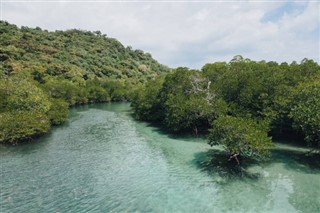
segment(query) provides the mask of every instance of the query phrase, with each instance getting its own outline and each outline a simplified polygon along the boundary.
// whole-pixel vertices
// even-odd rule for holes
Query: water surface
[[[0,182],[1,207],[0,212],[6,213],[25,212],[138,212],[263,212],[302,212],[311,213],[320,212],[320,169],[312,163],[313,158],[304,157],[305,149],[278,144],[273,151],[272,160],[261,164],[253,164],[247,167],[247,173],[233,173],[223,167],[223,154],[217,146],[213,150],[204,139],[188,137],[175,137],[165,134],[155,127],[133,120],[130,114],[129,104],[117,103],[78,107],[71,110],[68,121],[63,125],[55,128],[50,133],[33,143],[12,147],[0,146],[1,165]]]

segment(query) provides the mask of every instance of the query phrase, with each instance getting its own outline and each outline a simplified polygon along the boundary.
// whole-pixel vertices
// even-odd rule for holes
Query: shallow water
[[[305,157],[305,149],[280,144],[276,144],[271,160],[262,164],[247,165],[246,172],[235,172],[226,167],[223,154],[217,146],[213,150],[204,139],[187,137],[182,138],[170,136],[147,124],[134,121],[131,117],[128,104],[118,103],[86,106],[75,108],[70,111],[68,123],[55,128],[50,133],[33,143],[12,147],[0,146],[1,165],[0,182],[1,205],[0,212],[6,213],[25,212],[170,212],[311,212],[320,212],[320,167],[313,166],[316,159]]]

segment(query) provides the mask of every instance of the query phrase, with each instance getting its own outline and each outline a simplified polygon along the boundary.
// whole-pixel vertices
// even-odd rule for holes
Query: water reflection
[[[320,154],[308,154],[308,150],[307,149],[297,150],[280,148],[272,150],[272,157],[269,163],[279,162],[280,163],[285,163],[285,165],[286,169],[297,170],[307,173],[320,173]]]
[[[260,208],[256,208],[256,206],[252,206],[245,212],[249,212],[253,211],[257,212],[314,212],[320,210],[320,190],[319,167],[316,162],[319,160],[319,155],[306,155],[307,149],[296,148],[289,146],[285,146],[277,144],[275,149],[272,150],[272,155],[270,160],[259,163],[254,161],[244,161],[240,167],[235,163],[227,160],[228,156],[220,149],[212,149],[206,152],[195,153],[193,162],[199,170],[208,174],[212,177],[213,181],[220,185],[220,197],[225,197],[222,202],[233,210],[242,211],[250,206],[243,198],[243,196],[255,203],[261,203]],[[305,174],[309,174],[306,180]],[[244,184],[248,187],[243,188]]]
[[[296,148],[279,146],[273,152],[272,160],[262,163],[244,160],[241,168],[227,161],[228,158],[221,149],[213,149],[201,138],[169,136],[157,128],[134,120],[129,114],[129,104],[102,104],[78,107],[71,110],[68,124],[54,128],[52,132],[34,143],[15,147],[4,147],[0,149],[1,160],[0,187],[2,213],[29,212],[175,212],[306,212],[320,212],[320,179],[319,168],[312,167],[312,161],[317,161],[317,158],[304,158]]]
[[[241,165],[237,165],[236,161],[228,160],[229,156],[223,151],[216,148],[213,148],[206,152],[198,153],[194,154],[194,158],[193,162],[201,171],[206,172],[212,175],[218,174],[222,178],[228,181],[234,180],[238,180],[244,178],[248,178],[252,180],[256,180],[262,175],[259,173],[247,170],[247,168],[253,165],[257,165],[258,162],[248,159],[243,159]]]

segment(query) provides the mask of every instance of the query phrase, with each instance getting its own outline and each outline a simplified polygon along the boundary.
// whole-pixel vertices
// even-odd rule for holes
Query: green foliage
[[[77,103],[81,103],[82,101],[79,101],[83,99],[83,104],[87,102],[87,95],[82,96],[81,93],[82,89],[78,88],[76,85],[71,82],[67,80],[63,79],[50,78],[46,83],[42,85],[44,91],[48,93],[50,97],[54,98],[63,99],[71,105],[73,105]]]
[[[240,154],[244,156],[255,158],[266,156],[271,145],[271,139],[267,137],[267,133],[276,136],[285,136],[291,134],[304,134],[306,142],[314,146],[319,146],[320,140],[320,104],[320,91],[319,87],[320,67],[316,62],[306,59],[302,60],[300,64],[294,62],[290,64],[263,61],[257,62],[245,59],[241,56],[237,56],[228,63],[220,62],[204,65],[202,72],[185,68],[178,68],[166,76],[162,84],[152,83],[139,89],[133,101],[133,109],[137,118],[144,120],[162,123],[168,129],[175,132],[187,131],[206,132],[210,129],[210,144],[222,144],[232,154]],[[156,84],[154,88],[150,88],[152,84]],[[263,125],[256,121],[264,121]]]
[[[47,96],[47,95],[30,80],[26,80],[14,78],[0,80],[0,94],[4,98],[0,100],[0,142],[4,142],[14,144],[21,141],[29,140],[40,134],[47,132],[50,126],[50,123],[46,115],[52,105]]]
[[[30,139],[47,131],[50,125],[56,125],[65,121],[68,110],[68,106],[93,102],[123,101],[128,99],[133,88],[138,86],[142,83],[168,72],[169,68],[160,64],[149,54],[142,51],[124,47],[120,42],[103,34],[99,31],[91,32],[79,30],[73,30],[49,32],[38,28],[19,27],[0,20],[0,109],[1,117],[0,142],[15,143]]]
[[[0,30],[2,38],[0,42],[0,51],[1,69],[0,76],[10,77],[15,76],[23,79],[28,78],[32,78],[41,84],[41,88],[52,98],[60,98],[66,100],[70,105],[83,104],[89,102],[123,101],[128,99],[128,95],[132,88],[146,81],[162,75],[169,71],[169,68],[158,63],[151,55],[140,50],[134,50],[131,48],[125,48],[120,42],[113,38],[108,38],[99,31],[92,32],[79,30],[73,30],[50,32],[38,28],[34,29],[26,27],[19,28],[4,21],[0,21]]]
[[[206,77],[208,77],[211,82],[217,82],[219,81],[221,76],[223,76],[223,75],[228,69],[227,63],[223,62],[214,62],[216,63],[208,64],[207,64],[202,67],[202,71]]]
[[[165,81],[161,90],[160,99],[163,104],[164,116],[163,122],[167,128],[175,132],[182,131],[192,130],[196,133],[207,128],[212,120],[221,114],[224,114],[227,110],[227,106],[224,101],[215,97],[215,93],[210,86],[211,82],[199,72],[194,70],[189,70],[186,68],[179,68],[174,72],[166,76]],[[225,106],[225,108],[219,107],[219,103]]]
[[[86,85],[86,90],[88,93],[88,98],[89,102],[107,102],[111,99],[109,94],[107,90],[104,89],[101,85],[99,81],[89,80],[87,80]]]
[[[144,82],[156,76],[166,73],[169,69],[153,59],[151,55],[140,50],[134,50],[131,48],[125,48],[120,42],[113,38],[109,38],[104,35],[86,31],[72,29],[74,30],[50,32],[44,30],[25,27],[18,28],[14,25],[9,24],[8,22],[0,21],[1,40],[0,43],[0,59],[5,65],[5,71],[9,74],[15,74],[29,68],[35,79],[42,83],[43,79],[47,76],[62,76],[71,81],[83,80],[106,79],[134,79],[138,82]],[[37,67],[33,66],[37,63]]]
[[[48,112],[47,111],[47,115],[50,121],[51,125],[57,125],[62,123],[67,119],[68,109],[68,103],[65,101],[61,99],[51,99],[51,106]]]
[[[13,111],[24,111],[33,112],[46,113],[49,109],[51,104],[48,99],[47,95],[43,91],[30,81],[12,78],[10,79],[0,81],[0,93],[3,98],[1,101],[1,105],[0,112]]]
[[[129,97],[128,97],[132,88],[131,84],[124,81],[116,80],[118,81],[113,80],[109,80],[109,81],[104,82],[102,86],[108,91],[109,91],[109,94],[112,101],[124,101],[129,99]]]
[[[272,143],[271,138],[267,136],[268,126],[264,123],[257,123],[255,120],[236,117],[227,116],[220,117],[212,123],[213,128],[209,130],[209,145],[222,145],[224,148],[230,155],[237,154],[255,159],[259,159],[265,157],[269,155],[268,149],[272,147]]]
[[[210,86],[211,82],[199,72],[194,70],[190,70],[186,68],[177,68],[174,72],[168,74],[164,80],[161,78],[154,81],[150,81],[146,85],[139,88],[132,100],[132,105],[136,118],[143,120],[162,123],[166,128],[174,132],[193,130],[196,134],[201,131],[206,131],[212,121],[219,116],[223,115],[227,112],[228,108],[227,104],[220,98],[216,98],[214,92]]]
[[[301,85],[296,89],[294,97],[292,103],[292,107],[289,116],[293,121],[294,128],[300,131],[304,134],[306,141],[312,146],[316,147],[320,147],[320,80],[315,81],[306,83]]]
[[[279,64],[275,62],[267,62],[263,61],[257,62],[237,56],[229,64],[221,63],[208,64],[204,66],[202,70],[207,77],[212,80],[217,96],[223,98],[228,104],[230,108],[230,114],[239,117],[249,117],[266,120],[270,123],[271,133],[275,135],[282,135],[291,134],[298,130],[306,136],[306,141],[313,141],[313,143],[318,140],[317,132],[316,119],[317,109],[316,104],[311,104],[307,107],[304,103],[312,102],[311,96],[306,93],[299,96],[296,92],[303,91],[303,87],[320,78],[320,66],[312,60],[304,59],[300,64],[296,63],[289,64],[285,63]],[[309,108],[308,115],[302,113],[302,108]],[[313,94],[315,103],[317,100],[316,91]],[[311,124],[309,120],[312,116],[315,124]],[[300,97],[309,97],[308,101]],[[307,125],[301,125],[306,122],[310,123]]]
[[[134,114],[137,119],[148,121],[157,121],[161,120],[162,116],[162,113],[160,108],[162,104],[160,101],[159,96],[160,90],[162,87],[163,82],[163,78],[159,78],[155,79],[148,82],[143,86],[138,87],[134,92],[131,99],[131,105],[135,113],[136,114]]]
[[[44,114],[37,112],[15,111],[0,113],[0,142],[4,143],[17,144],[18,142],[29,141],[37,136],[47,132],[50,127],[50,123],[48,119]]]
[[[309,144],[316,146],[320,145],[319,126],[319,93],[320,65],[312,60],[304,59],[299,63],[256,62],[236,55],[229,63],[219,62],[204,65],[202,71],[179,68],[164,77],[170,70],[153,59],[150,54],[124,46],[114,38],[110,38],[98,31],[93,32],[78,30],[48,32],[39,28],[18,27],[0,20],[0,115],[3,122],[8,122],[8,127],[0,129],[0,142],[15,143],[41,134],[47,130],[47,125],[55,125],[63,122],[67,114],[66,105],[84,104],[90,102],[131,101],[136,118],[159,123],[174,132],[186,131],[205,132],[217,121],[225,122],[230,125],[248,122],[248,130],[244,130],[245,135],[254,132],[250,129],[259,129],[257,137],[264,140],[261,133],[266,131],[254,125],[252,120],[264,120],[269,124],[270,134],[286,134],[290,132],[302,133]],[[253,153],[257,142],[254,136],[243,136],[251,142]],[[229,151],[248,152],[243,150],[246,145],[242,140],[238,147]],[[265,155],[259,149],[256,155]],[[238,119],[232,119],[225,115],[230,115]],[[240,129],[233,126],[236,132]],[[15,124],[17,121],[25,125]],[[224,123],[217,123],[222,127]]]

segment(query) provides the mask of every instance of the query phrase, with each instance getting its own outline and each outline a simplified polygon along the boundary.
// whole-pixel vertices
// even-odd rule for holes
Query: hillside
[[[49,76],[61,76],[67,79],[72,79],[76,76],[82,76],[84,80],[91,79],[117,79],[130,80],[135,83],[142,82],[168,71],[168,68],[158,63],[151,55],[140,50],[134,50],[130,47],[124,47],[120,42],[113,38],[109,38],[104,34],[99,31],[92,32],[73,29],[72,30],[51,32],[37,28],[34,29],[26,27],[17,28],[17,26],[1,21],[0,24],[0,30],[1,38],[0,42],[1,48],[0,57],[4,73],[8,75],[27,70],[38,70],[31,73],[35,78]]]
[[[128,99],[133,88],[149,80],[166,73],[171,69],[158,63],[149,53],[145,53],[141,50],[134,50],[130,47],[124,47],[120,42],[113,38],[109,38],[99,31],[92,32],[74,29],[65,31],[50,32],[39,28],[20,27],[1,20],[0,25],[0,127],[0,142],[6,142],[15,143],[19,141],[29,140],[47,131],[50,126],[62,123],[66,118],[68,106],[93,102],[119,101]]]

